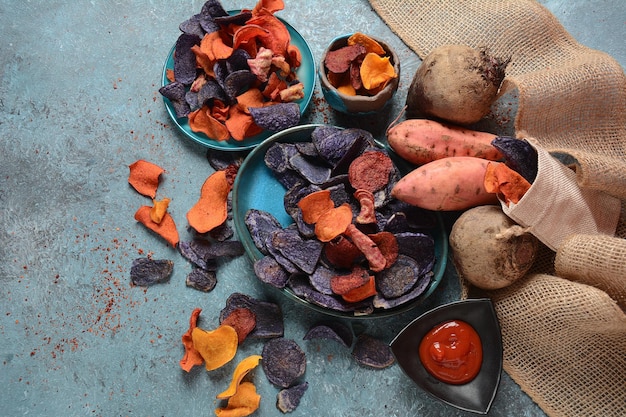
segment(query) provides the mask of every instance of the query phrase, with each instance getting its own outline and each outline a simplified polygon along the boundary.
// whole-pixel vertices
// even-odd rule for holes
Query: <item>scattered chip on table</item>
[[[293,412],[299,405],[302,398],[304,394],[308,388],[308,382],[306,382],[287,388],[282,389],[278,392],[277,397],[277,407],[281,412],[286,413]]]
[[[193,268],[188,274],[186,278],[186,285],[190,287],[204,292],[208,292],[212,291],[215,287],[217,283],[217,279],[215,271],[206,270],[201,268]]]
[[[174,263],[170,260],[157,260],[149,258],[138,258],[133,260],[130,272],[130,277],[133,284],[139,286],[148,286],[165,281],[172,275]]]
[[[338,321],[329,321],[327,322],[317,323],[310,328],[304,336],[303,340],[309,340],[320,339],[333,340],[348,348],[352,346],[354,336],[352,330],[346,325]]]
[[[365,333],[358,336],[353,349],[352,355],[358,363],[370,367],[380,369],[391,366],[396,361],[389,345],[381,340]]]
[[[233,293],[227,298],[225,307],[220,312],[219,318],[221,323],[233,310],[240,308],[248,308],[255,314],[256,320],[256,325],[254,330],[247,336],[251,338],[266,339],[278,337],[282,337],[284,333],[284,325],[282,312],[278,304],[267,301],[262,301],[242,293]]]
[[[294,340],[281,337],[269,340],[264,345],[262,353],[263,360],[262,367],[268,380],[274,385],[278,387],[285,388],[291,387],[306,371],[306,356],[304,352]]]
[[[238,343],[241,344],[256,326],[256,315],[250,308],[241,307],[233,310],[227,315],[223,319],[219,324],[228,325],[234,328],[237,333],[238,339]]]

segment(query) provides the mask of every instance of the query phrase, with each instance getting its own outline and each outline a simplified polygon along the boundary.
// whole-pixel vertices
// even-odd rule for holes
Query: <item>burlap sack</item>
[[[621,199],[621,213],[615,237],[573,235],[564,241],[556,254],[546,249],[532,273],[515,285],[491,293],[502,326],[504,349],[504,368],[549,416],[626,416],[626,316],[617,303],[624,307],[623,297],[626,280],[624,272],[624,240],[626,232],[626,78],[620,65],[604,52],[593,50],[577,43],[546,8],[532,0],[369,0],[372,7],[397,35],[422,58],[436,47],[444,44],[461,43],[476,47],[487,46],[496,55],[512,58],[502,92],[519,99],[514,123],[516,137],[533,137],[539,145],[573,165],[579,187],[605,192]]]
[[[572,170],[548,153],[545,149],[533,145],[538,155],[538,168],[537,175],[531,186],[517,204],[500,201],[504,213],[535,236],[552,250],[556,251],[564,240],[574,234],[614,236],[619,218],[621,205],[618,198],[599,190],[580,187],[576,180],[576,174]]]

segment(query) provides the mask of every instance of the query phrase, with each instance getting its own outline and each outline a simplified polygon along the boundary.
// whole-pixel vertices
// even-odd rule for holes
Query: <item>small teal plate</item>
[[[502,343],[500,326],[491,300],[485,299],[470,299],[454,302],[440,306],[425,313],[413,321],[402,330],[390,344],[393,353],[403,371],[421,388],[434,397],[459,409],[480,414],[487,414],[496,395],[502,373]],[[449,320],[463,320],[474,328],[480,337],[483,351],[483,363],[477,376],[471,381],[465,384],[457,385],[444,383],[432,376],[424,367],[419,357],[419,346],[422,339],[433,327]]]
[[[233,223],[238,236],[252,262],[264,257],[256,247],[245,224],[245,217],[248,209],[256,209],[269,212],[285,227],[294,222],[284,208],[283,199],[286,189],[277,181],[272,172],[265,164],[264,157],[267,150],[276,142],[288,143],[309,142],[312,131],[320,124],[311,124],[293,127],[276,134],[269,138],[253,150],[246,158],[239,169],[233,188],[232,194],[233,208]],[[349,312],[342,312],[321,307],[311,303],[297,296],[288,288],[279,290],[289,298],[319,312],[337,317],[369,319],[392,316],[409,310],[419,305],[434,292],[444,275],[448,251],[448,243],[447,236],[441,217],[437,215],[438,226],[433,230],[436,260],[433,270],[434,275],[428,287],[421,296],[401,306],[391,309],[376,309],[373,313],[366,315],[355,315]],[[401,171],[403,167],[397,166]]]
[[[166,109],[171,119],[175,125],[186,137],[199,144],[209,148],[225,151],[235,151],[248,150],[253,148],[269,137],[275,132],[266,131],[242,141],[232,139],[225,141],[218,141],[211,139],[202,133],[193,132],[189,126],[187,118],[177,118],[172,104],[167,98],[163,97]],[[278,18],[287,28],[291,37],[291,43],[298,48],[301,54],[301,65],[296,71],[297,78],[304,84],[304,98],[297,101],[300,107],[301,115],[305,112],[309,105],[312,98],[315,84],[316,73],[315,68],[315,63],[311,49],[306,41],[292,26],[282,19]],[[174,69],[174,54],[175,46],[173,46],[169,53],[164,66],[162,74],[162,85],[166,85],[170,82],[167,77],[167,69]],[[239,13],[240,9],[227,12],[232,15]]]

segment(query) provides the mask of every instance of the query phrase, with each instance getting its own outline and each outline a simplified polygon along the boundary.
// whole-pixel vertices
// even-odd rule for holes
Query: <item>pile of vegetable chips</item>
[[[285,188],[284,207],[294,222],[285,228],[268,212],[252,209],[246,213],[245,222],[254,243],[263,256],[255,262],[254,269],[259,280],[275,287],[292,291],[295,295],[311,303],[324,308],[357,315],[364,315],[401,306],[419,297],[427,288],[432,278],[435,261],[435,246],[430,231],[434,223],[431,213],[390,198],[390,191],[401,176],[386,151],[377,146],[370,133],[360,129],[342,129],[330,126],[319,126],[312,132],[310,141],[291,143],[275,143],[268,148],[265,157],[266,164]]]
[[[284,8],[283,1],[259,1],[252,10],[243,10],[234,15],[228,15],[218,0],[209,0],[203,6],[200,12],[179,25],[181,33],[176,42],[174,52],[174,68],[166,71],[169,83],[160,88],[160,93],[171,102],[177,118],[187,118],[191,130],[217,141],[233,139],[239,141],[258,134],[264,130],[277,131],[297,125],[300,119],[300,107],[296,102],[304,97],[304,86],[297,78],[295,70],[301,65],[301,52],[292,42],[287,26],[273,14]]]

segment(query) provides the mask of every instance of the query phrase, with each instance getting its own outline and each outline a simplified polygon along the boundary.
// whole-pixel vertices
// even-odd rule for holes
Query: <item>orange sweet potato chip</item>
[[[390,80],[396,78],[397,76],[389,57],[382,57],[375,53],[368,53],[363,60],[360,69],[360,74],[364,89],[371,90],[376,89],[386,85]]]
[[[232,379],[230,384],[228,388],[224,391],[216,396],[217,399],[228,399],[236,394],[242,380],[251,370],[258,366],[259,362],[262,358],[260,355],[251,355],[239,362],[234,371]]]
[[[203,133],[212,139],[219,141],[230,139],[230,135],[226,126],[210,114],[212,112],[208,107],[204,106],[188,114],[188,123],[191,130],[195,132]]]
[[[264,14],[272,14],[276,12],[284,9],[284,0],[259,0],[256,4],[252,11],[253,16]]]
[[[159,184],[159,177],[166,170],[155,164],[141,159],[136,161],[129,166],[130,171],[128,181],[135,190],[141,194],[155,199],[157,189]]]
[[[350,36],[347,41],[348,45],[360,44],[365,47],[367,53],[374,53],[383,56],[387,53],[382,46],[375,40],[364,34],[359,32],[357,32]]]
[[[497,162],[489,162],[486,170],[484,182],[485,190],[490,193],[495,193],[508,205],[512,204],[517,204],[529,189],[531,185],[528,181],[517,172],[503,163]]]
[[[253,383],[245,381],[240,384],[235,395],[229,398],[228,401],[227,406],[223,408],[222,407],[214,409],[217,417],[243,417],[248,416],[256,411],[260,405],[260,395],[256,393],[256,388]]]
[[[315,234],[321,242],[328,242],[345,232],[346,228],[352,223],[352,209],[348,203],[345,203],[340,206],[326,211],[319,217],[315,225]]]
[[[200,354],[204,360],[207,371],[212,371],[224,365],[232,360],[237,352],[238,342],[236,330],[230,326],[221,325],[215,329],[210,331],[196,327],[192,330],[191,334],[193,346]]]
[[[196,204],[187,212],[187,218],[189,225],[199,233],[205,233],[224,223],[226,221],[228,213],[228,196],[231,190],[234,180],[234,176],[233,169],[236,173],[236,168],[231,167],[223,170],[216,171],[206,179],[200,191],[200,197]]]
[[[183,357],[180,361],[180,367],[184,370],[188,372],[196,365],[201,365],[204,361],[200,353],[194,348],[191,334],[192,334],[193,329],[197,327],[197,321],[202,309],[197,308],[192,311],[189,324],[189,328],[182,337],[182,342],[185,349],[185,353]]]
[[[369,276],[368,281],[363,285],[353,289],[341,295],[344,301],[349,302],[357,302],[362,301],[368,298],[373,296],[377,293],[376,289],[376,285],[374,276]]]
[[[225,59],[231,56],[233,52],[233,47],[226,44],[223,39],[221,31],[213,31],[215,32],[208,33],[203,37],[200,44],[200,48],[203,53],[212,61],[216,61],[220,59]]]
[[[166,212],[163,216],[160,223],[155,223],[151,218],[152,207],[148,206],[142,206],[136,211],[134,218],[139,222],[165,239],[168,243],[174,247],[179,243],[179,235],[174,221],[170,214]]]
[[[257,38],[261,45],[270,50],[276,55],[286,57],[288,54],[287,49],[291,39],[288,29],[279,19],[272,14],[263,14],[252,17],[245,25],[256,25],[266,30],[266,33],[257,35]]]
[[[262,128],[257,125],[251,115],[241,106],[237,105],[230,108],[228,119],[225,121],[225,125],[231,137],[235,140],[241,141],[248,137],[253,136],[262,132]]]
[[[302,212],[303,221],[310,224],[315,224],[323,213],[334,208],[334,204],[329,189],[316,191],[305,196],[297,203]]]

